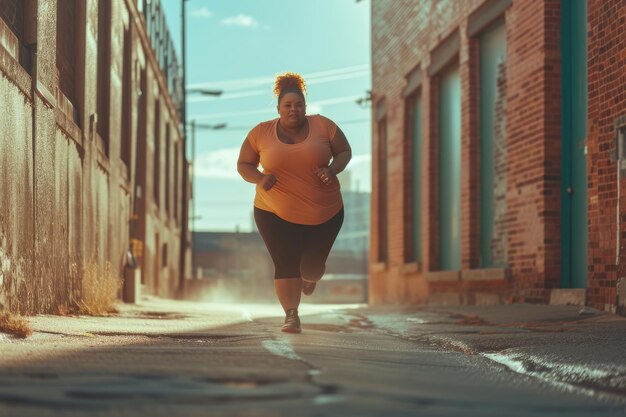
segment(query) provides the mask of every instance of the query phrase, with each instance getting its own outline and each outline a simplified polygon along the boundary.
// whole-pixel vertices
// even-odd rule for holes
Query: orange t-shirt
[[[337,128],[336,124],[326,117],[319,115],[307,116],[309,124],[309,134],[302,142],[294,144],[286,144],[279,139],[277,133],[278,119],[262,122],[251,130],[247,138],[254,151],[259,155],[264,174],[273,174],[277,180],[274,186],[267,191],[260,186],[256,187],[255,207],[271,212],[286,221],[299,224],[314,225],[326,222],[339,212],[343,204],[338,180],[326,186],[314,172],[318,168],[328,166],[332,157],[331,142],[335,135]]]

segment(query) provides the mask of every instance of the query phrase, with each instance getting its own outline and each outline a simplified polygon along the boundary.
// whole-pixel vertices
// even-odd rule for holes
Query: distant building
[[[214,301],[230,298],[251,301],[274,300],[273,289],[274,266],[263,241],[252,218],[254,231],[249,233],[233,232],[193,232],[193,238],[195,279],[188,282],[186,294],[187,298],[207,299]],[[316,292],[317,296],[310,300],[314,302],[364,302],[367,287],[369,230],[369,212],[370,194],[341,190],[344,201],[345,218],[344,223],[327,261],[325,277]],[[326,281],[337,280],[335,284]]]
[[[194,253],[194,279],[187,282],[186,297],[193,299],[201,299],[211,294],[211,301],[220,301],[219,294],[215,294],[217,289],[224,295],[224,299],[230,297],[241,300],[256,302],[273,299],[274,295],[273,279],[274,275],[274,266],[260,235],[256,232],[192,232],[192,238]]]
[[[146,292],[171,297],[181,290],[187,255],[187,166],[178,112],[182,96],[180,70],[159,1],[57,0],[53,2],[6,0],[0,3],[0,168],[0,190],[0,301],[12,310],[28,313],[56,311],[59,306],[68,306],[79,296],[86,277],[81,273],[86,266],[111,264],[115,275],[123,276],[133,261],[128,252],[132,247]]]
[[[369,240],[370,206],[370,193],[350,191],[346,191],[342,189],[342,196],[344,204],[344,222],[335,242],[327,263],[327,272],[335,274],[341,273],[352,274],[362,274],[365,280],[367,277],[367,273]]]
[[[622,250],[626,234],[623,171],[626,145],[626,29],[624,0],[589,1],[581,0],[484,0],[398,1],[372,0],[373,138],[372,225],[370,259],[370,301],[376,303],[418,302],[487,303],[507,301],[574,302],[613,312],[626,302],[626,251]]]

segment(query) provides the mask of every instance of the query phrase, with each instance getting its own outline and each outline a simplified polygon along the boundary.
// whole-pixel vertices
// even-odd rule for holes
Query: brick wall
[[[497,2],[492,0],[458,1],[372,1],[373,101],[386,97],[388,105],[388,170],[390,199],[388,208],[389,250],[388,263],[371,267],[372,302],[399,302],[420,300],[436,291],[442,291],[463,294],[473,288],[492,290],[501,294],[514,290],[519,299],[545,301],[550,289],[558,286],[560,270],[560,45],[559,41],[560,13],[558,0],[528,1],[514,0],[504,13],[507,36],[507,63],[501,67],[495,140],[502,144],[496,154],[496,217],[495,228],[498,239],[491,248],[495,260],[507,259],[514,286],[510,288],[507,280],[495,282],[467,282],[453,277],[427,285],[429,272],[438,270],[439,249],[438,202],[438,71],[430,71],[438,48],[452,36],[459,36],[460,44],[451,59],[459,65],[461,80],[462,131],[461,204],[461,265],[463,271],[478,268],[480,255],[479,128],[479,41],[468,33],[469,22]],[[423,130],[423,263],[416,268],[407,268],[403,260],[404,240],[408,232],[403,222],[408,207],[402,181],[411,159],[406,157],[404,101],[401,94],[406,82],[405,78],[416,66],[422,70]],[[372,247],[376,246],[376,227],[372,227]],[[374,150],[378,139],[373,128]],[[373,173],[376,178],[378,168],[374,165]],[[379,220],[374,213],[373,226]]]
[[[617,279],[625,275],[626,251],[623,247],[626,236],[626,189],[624,181],[620,181],[620,222],[619,226],[620,248],[619,269],[616,265],[617,189],[616,163],[611,161],[611,155],[615,150],[615,121],[618,117],[626,115],[626,8],[622,0],[593,0],[588,3],[588,157],[589,245],[589,276],[588,305],[604,310],[615,304]]]
[[[438,151],[426,138],[437,136],[438,124],[433,122],[436,118],[438,103],[438,80],[428,76],[427,70],[430,64],[429,51],[437,47],[442,40],[457,32],[466,15],[483,1],[442,1],[438,2],[405,0],[399,1],[374,1],[372,3],[372,52],[373,74],[373,103],[385,97],[388,104],[387,122],[388,128],[388,224],[388,261],[383,265],[377,264],[370,267],[370,302],[402,302],[422,300],[426,296],[427,288],[421,279],[422,271],[435,269],[438,257],[438,223],[435,215],[438,211],[436,175]],[[405,234],[410,233],[404,226],[406,198],[404,191],[405,165],[411,160],[404,155],[405,144],[405,112],[402,91],[406,83],[405,77],[417,67],[422,69],[421,93],[423,106],[423,142],[422,153],[426,159],[422,168],[423,178],[422,192],[423,264],[416,268],[404,267]],[[377,248],[377,212],[373,210],[370,248]],[[377,149],[378,133],[373,128],[373,150]],[[373,191],[372,207],[376,207],[377,192]],[[373,170],[374,179],[378,174],[378,166],[374,163]]]
[[[548,295],[548,288],[557,288],[560,277],[560,141],[560,35],[559,0],[532,1],[516,1],[506,15],[508,52],[507,68],[508,198],[509,264],[516,288],[524,298],[545,301]]]

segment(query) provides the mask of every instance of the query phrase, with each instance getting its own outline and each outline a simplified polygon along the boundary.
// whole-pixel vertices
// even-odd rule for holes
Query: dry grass
[[[32,330],[27,320],[21,316],[11,313],[4,311],[0,311],[0,333],[7,333],[19,338],[26,338],[32,334]]]
[[[95,263],[88,263],[82,269],[81,289],[79,298],[73,300],[76,309],[76,313],[88,315],[99,316],[117,312],[116,305],[118,299],[117,296],[122,284],[122,280],[115,272],[111,264],[108,261],[102,269]]]

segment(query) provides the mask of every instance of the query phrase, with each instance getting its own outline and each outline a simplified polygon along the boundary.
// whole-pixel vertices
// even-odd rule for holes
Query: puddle
[[[595,396],[604,394],[613,395],[619,395],[623,402],[623,397],[626,393],[626,389],[619,381],[626,378],[626,369],[621,369],[610,370],[575,364],[564,364],[553,362],[540,358],[516,354],[510,354],[502,353],[481,353],[480,355],[504,366],[511,371],[524,375],[535,377],[566,390],[574,392],[580,392],[586,395]]]

